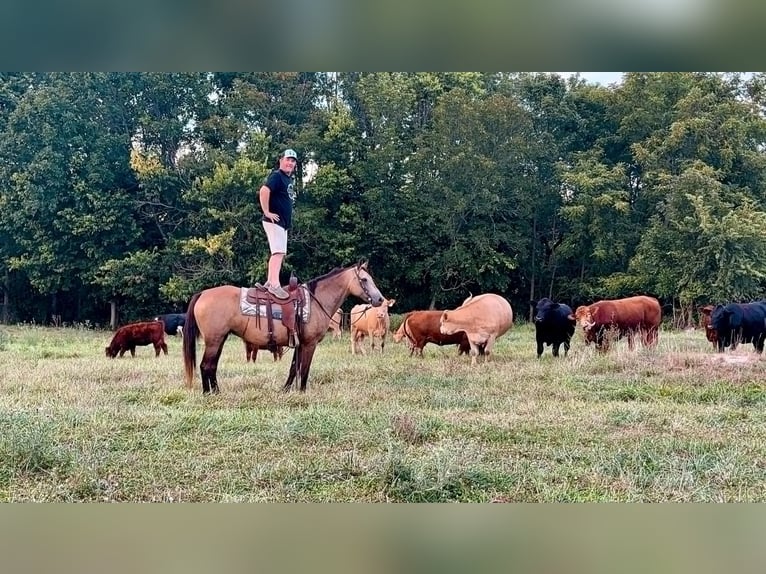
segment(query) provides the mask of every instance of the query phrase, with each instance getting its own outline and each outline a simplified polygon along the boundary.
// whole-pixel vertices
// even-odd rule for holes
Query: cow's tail
[[[408,340],[410,343],[410,345],[414,345],[415,341],[414,337],[408,328],[408,321],[410,317],[410,316],[409,312],[405,317],[403,323],[403,331],[405,336]]]
[[[185,383],[187,388],[191,389],[193,385],[195,366],[196,368],[196,340],[199,333],[194,311],[195,305],[201,294],[197,292],[191,299],[189,303],[185,325],[183,331],[183,353],[185,376]]]

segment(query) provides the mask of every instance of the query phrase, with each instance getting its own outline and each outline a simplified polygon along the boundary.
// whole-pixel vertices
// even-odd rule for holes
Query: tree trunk
[[[529,301],[535,301],[535,280],[536,260],[537,230],[536,232],[537,224],[537,211],[535,208],[533,216],[533,233],[532,242],[531,265],[531,273]],[[530,324],[534,319],[534,313],[535,311],[531,304],[529,307],[529,318]]]
[[[110,327],[112,330],[116,330],[118,326],[118,306],[117,301],[113,300],[110,303]]]

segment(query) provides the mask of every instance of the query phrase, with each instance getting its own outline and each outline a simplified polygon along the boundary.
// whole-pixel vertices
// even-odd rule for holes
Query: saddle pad
[[[265,305],[258,305],[252,304],[247,301],[247,295],[248,287],[240,287],[240,310],[243,315],[266,317],[266,310]],[[310,296],[307,287],[304,285],[297,287],[304,290],[304,304],[302,312],[302,317],[303,322],[308,322],[310,315]],[[282,310],[281,305],[277,304],[272,306],[272,318],[282,320]]]

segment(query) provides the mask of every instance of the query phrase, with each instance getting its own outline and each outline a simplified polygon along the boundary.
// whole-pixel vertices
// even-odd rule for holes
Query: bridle
[[[359,273],[359,267],[355,267],[354,270],[355,276],[362,290],[367,298],[368,303],[372,304],[372,298],[365,284],[362,280]]]
[[[355,265],[354,269],[354,273],[360,287],[364,293],[367,298],[367,302],[371,304],[372,302],[372,298],[367,288],[361,278],[359,272],[359,267]],[[322,304],[311,291],[312,290],[307,289],[310,296],[328,318],[332,321],[332,315],[329,313],[327,311]],[[366,308],[362,316],[362,317],[366,314],[367,310]]]

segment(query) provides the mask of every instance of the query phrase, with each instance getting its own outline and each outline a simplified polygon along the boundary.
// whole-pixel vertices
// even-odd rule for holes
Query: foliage
[[[256,73],[1,73],[0,85],[0,290],[8,299],[3,316],[20,320],[99,321],[110,301],[120,304],[122,317],[140,316],[152,307],[182,307],[195,290],[223,283],[246,284],[264,279],[268,254],[256,192],[284,146],[299,150],[295,215],[283,272],[305,280],[362,258],[368,259],[380,288],[405,309],[454,306],[471,293],[494,291],[507,296],[516,307],[543,296],[576,304],[645,291],[682,305],[763,297],[766,196],[766,76],[711,73],[625,73],[622,84],[606,88],[548,73],[336,73],[260,72]]]

